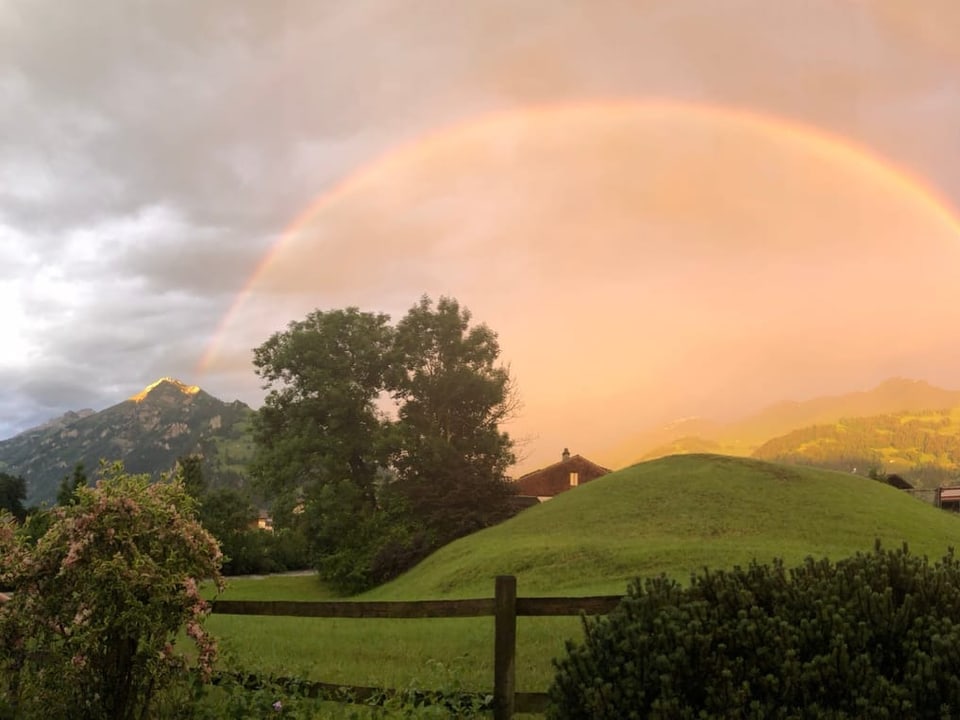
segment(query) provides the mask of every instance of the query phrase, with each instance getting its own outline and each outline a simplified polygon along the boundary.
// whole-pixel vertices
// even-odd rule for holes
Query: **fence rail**
[[[615,608],[623,596],[555,597],[517,597],[515,576],[497,576],[493,598],[453,600],[401,601],[260,601],[219,600],[212,603],[212,613],[219,614],[321,618],[383,618],[406,619],[472,617],[493,616],[495,620],[493,713],[495,720],[510,720],[515,712],[544,712],[547,702],[547,693],[519,693],[515,691],[516,622],[517,616],[560,616],[605,614]],[[309,696],[346,701],[365,700],[378,694],[389,696],[400,694],[399,690],[314,682],[302,686]]]

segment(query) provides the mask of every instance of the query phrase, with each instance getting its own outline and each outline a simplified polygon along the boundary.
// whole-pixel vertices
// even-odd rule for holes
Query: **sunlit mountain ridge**
[[[803,401],[783,401],[770,405],[756,413],[732,422],[723,423],[701,418],[691,418],[649,430],[618,444],[602,457],[615,466],[624,466],[640,460],[647,460],[674,454],[709,452],[748,456],[770,440],[806,427],[837,422],[845,418],[867,417],[895,413],[943,410],[960,407],[960,391],[941,388],[922,380],[891,378],[868,390],[814,398]]]
[[[935,410],[912,410],[874,415],[843,418],[834,423],[817,424],[796,429],[766,442],[753,452],[752,457],[786,463],[810,465],[860,474],[899,474],[916,487],[926,488],[957,484],[960,479],[960,406]]]
[[[27,480],[27,504],[53,502],[62,479],[71,473],[76,463],[83,463],[87,474],[93,478],[101,460],[122,460],[129,471],[157,476],[174,468],[179,457],[195,454],[203,455],[205,474],[212,485],[234,485],[242,483],[252,451],[249,428],[252,410],[240,401],[224,402],[200,389],[171,378],[162,378],[130,398],[98,412],[88,410],[67,413],[61,417],[0,442],[0,470],[22,476]]]

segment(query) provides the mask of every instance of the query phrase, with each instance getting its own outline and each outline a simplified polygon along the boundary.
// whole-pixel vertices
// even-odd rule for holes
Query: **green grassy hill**
[[[684,455],[648,462],[611,474],[524,512],[507,522],[445,546],[401,578],[366,595],[364,599],[422,599],[452,597],[491,597],[496,574],[517,574],[519,595],[622,594],[632,576],[665,573],[683,580],[702,566],[717,568],[782,557],[791,565],[809,555],[837,558],[871,548],[877,536],[891,547],[907,541],[914,552],[940,557],[950,545],[960,545],[960,517],[934,508],[889,486],[850,474],[772,464],[758,460],[710,455]],[[237,668],[337,682],[389,686],[491,688],[493,635],[491,618],[431,620],[370,620],[271,618],[214,615],[207,621]],[[554,674],[550,659],[563,653],[565,639],[582,637],[579,618],[522,617],[518,623],[518,690],[545,690]],[[238,599],[330,599],[330,594],[314,576],[231,580],[226,597]]]
[[[665,573],[682,579],[703,566],[718,568],[781,557],[791,564],[809,555],[837,558],[871,548],[876,537],[892,547],[907,541],[913,551],[939,557],[952,545],[960,546],[960,519],[879,482],[844,473],[780,465],[751,459],[709,455],[688,455],[663,458],[618,471],[524,512],[504,524],[480,532],[446,546],[400,578],[368,594],[373,599],[485,596],[490,593],[496,574],[517,574],[520,595],[622,593],[630,578]]]

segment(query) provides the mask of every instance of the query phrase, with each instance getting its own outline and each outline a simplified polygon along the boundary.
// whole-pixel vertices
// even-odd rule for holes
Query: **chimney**
[[[563,452],[562,453],[562,461],[565,461],[569,460],[570,456],[570,452],[569,452],[568,448],[564,448]]]

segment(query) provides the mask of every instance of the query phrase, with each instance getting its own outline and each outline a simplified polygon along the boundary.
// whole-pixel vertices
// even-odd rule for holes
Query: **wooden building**
[[[566,447],[563,452],[561,461],[526,474],[516,480],[519,496],[537,497],[542,501],[595,479],[611,472],[611,470],[590,461],[578,454],[572,456]]]

